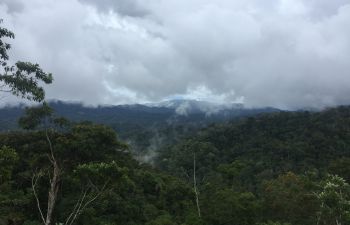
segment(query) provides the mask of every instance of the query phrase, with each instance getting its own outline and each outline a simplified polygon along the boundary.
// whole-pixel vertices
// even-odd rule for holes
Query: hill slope
[[[80,104],[60,102],[60,101],[51,102],[50,105],[54,109],[56,114],[77,122],[84,121],[89,121],[110,126],[116,130],[120,138],[130,144],[134,152],[147,157],[157,148],[166,144],[174,143],[178,138],[195,133],[196,130],[214,122],[221,122],[242,117],[256,115],[262,113],[280,111],[277,109],[271,108],[247,109],[240,105],[235,104],[223,105],[206,102],[183,100],[175,100],[156,104],[140,105],[128,105],[87,107]],[[0,109],[0,131],[16,129],[18,118],[23,114],[24,105],[15,107],[7,107]]]
[[[222,163],[229,163],[237,159],[242,160],[251,161],[258,165],[263,165],[265,170],[270,170],[274,173],[278,173],[292,170],[297,172],[304,171],[308,169],[317,169],[327,167],[331,159],[336,159],[340,157],[350,157],[350,107],[342,107],[330,109],[320,112],[282,112],[267,114],[261,116],[251,117],[223,124],[212,125],[202,130],[197,137],[193,137],[178,144],[163,152],[160,158],[160,163],[165,160],[174,160],[175,165],[184,161],[178,158],[183,154],[189,153],[182,147],[190,142],[204,143],[211,146],[206,151],[201,149],[191,149],[197,152],[199,162],[201,156],[205,161],[209,156],[214,158],[215,160],[204,166],[215,167]],[[166,167],[172,163],[168,163],[162,166]]]
[[[350,199],[349,185],[343,182],[350,180],[350,107],[338,107],[315,113],[305,112],[282,112],[247,118],[223,124],[212,125],[204,129],[196,136],[183,140],[175,145],[161,150],[155,162],[158,167],[193,184],[193,174],[195,174],[205,217],[209,224],[253,224],[246,221],[240,221],[233,206],[251,208],[246,211],[245,217],[254,218],[257,214],[250,214],[254,209],[254,204],[250,205],[252,201],[260,204],[262,211],[255,210],[261,218],[281,222],[272,224],[315,225],[318,220],[324,220],[323,224],[335,224],[336,219],[330,214],[323,215],[323,208],[326,204],[328,212],[341,202],[334,197],[339,195],[346,199]],[[329,194],[328,199],[323,202],[321,195],[317,195],[324,189],[323,195]],[[343,216],[343,224],[350,224],[350,218]],[[346,179],[335,176],[328,176],[329,173],[338,175]],[[237,206],[240,202],[246,206]],[[338,214],[349,213],[345,211]]]

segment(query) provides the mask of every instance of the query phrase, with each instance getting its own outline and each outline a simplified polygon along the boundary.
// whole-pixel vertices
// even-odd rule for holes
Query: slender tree
[[[8,61],[9,59],[8,51],[10,50],[11,46],[10,44],[6,42],[6,39],[15,39],[15,34],[11,31],[7,29],[0,26],[0,88],[0,92],[13,94],[13,95],[30,100],[40,102],[45,99],[45,92],[42,86],[41,88],[41,83],[47,84],[51,84],[53,80],[51,73],[47,73],[42,70],[39,65],[35,63],[18,61],[13,65],[9,65]],[[0,19],[0,25],[4,20]]]
[[[199,200],[199,193],[197,188],[196,171],[196,154],[194,151],[193,158],[193,180],[194,190],[196,201],[197,210],[198,214],[198,217],[201,218],[201,214]]]

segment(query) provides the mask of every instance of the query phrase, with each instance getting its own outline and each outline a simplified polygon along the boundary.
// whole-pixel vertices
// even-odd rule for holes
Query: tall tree
[[[61,152],[55,148],[55,143],[58,139],[54,137],[60,134],[53,128],[57,125],[62,125],[62,122],[68,122],[61,119],[63,118],[55,118],[52,113],[52,109],[44,102],[42,106],[29,108],[26,109],[26,114],[19,121],[20,126],[25,129],[42,129],[48,147],[46,163],[42,165],[33,172],[31,186],[41,220],[43,225],[50,225],[55,224],[55,210],[59,197],[63,175],[67,172],[65,165],[70,160],[58,153]],[[113,174],[112,178],[118,177],[123,171],[114,161],[106,163],[95,163],[91,162],[75,165],[70,165],[66,167],[72,167],[76,166],[75,173],[77,173],[79,182],[82,186],[81,194],[71,211],[64,220],[64,225],[72,225],[89,205],[90,205],[102,194],[110,180],[108,175]],[[40,197],[38,190],[47,189],[47,199],[43,201]],[[93,130],[87,130],[88,133],[96,138],[98,136],[93,134]],[[46,185],[40,184],[41,179],[49,181]],[[112,131],[112,140],[116,141]],[[109,136],[104,136],[106,142]],[[84,152],[84,147],[81,144],[80,146]],[[88,137],[84,141],[91,141]],[[113,147],[119,146],[118,142],[117,143]],[[86,157],[81,156],[82,160]],[[120,143],[120,146],[125,146]],[[77,129],[79,125],[74,128]],[[45,205],[46,209],[42,206]]]
[[[45,169],[50,171],[48,173],[50,184],[48,195],[46,216],[44,216],[45,213],[42,209],[38,195],[36,190],[39,178],[43,176],[44,172],[43,170],[33,174],[32,179],[32,190],[36,199],[37,205],[43,224],[48,225],[52,225],[53,216],[53,212],[57,201],[57,197],[60,183],[62,170],[56,158],[53,147],[52,142],[49,136],[48,122],[52,122],[52,109],[44,102],[43,106],[39,107],[27,108],[26,111],[26,115],[19,120],[20,127],[27,129],[33,129],[43,123],[46,141],[47,141],[49,149],[48,158],[51,164],[52,169]]]
[[[0,90],[2,92],[9,93],[19,97],[34,101],[40,102],[44,100],[45,96],[45,92],[43,88],[40,83],[51,84],[53,80],[51,73],[47,73],[42,70],[39,65],[35,63],[18,61],[13,65],[8,65],[9,57],[8,52],[12,46],[6,42],[6,39],[14,39],[15,37],[14,33],[7,29],[0,26]],[[4,20],[0,19],[0,25]]]

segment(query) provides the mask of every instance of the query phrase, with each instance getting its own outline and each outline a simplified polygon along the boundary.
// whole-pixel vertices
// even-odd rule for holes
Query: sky
[[[309,107],[323,107],[350,104],[350,0],[92,0],[0,0],[0,16],[4,21],[2,25],[12,30],[16,35],[15,40],[11,40],[12,48],[10,54],[12,63],[18,60],[39,63],[44,70],[53,73],[54,81],[52,85],[45,87],[48,99],[57,99],[69,101],[79,101],[89,105],[110,104],[125,104],[155,102],[178,98],[184,98],[222,103],[242,103],[249,107],[271,106],[286,109],[295,109]],[[9,97],[1,100],[16,102],[19,100]]]

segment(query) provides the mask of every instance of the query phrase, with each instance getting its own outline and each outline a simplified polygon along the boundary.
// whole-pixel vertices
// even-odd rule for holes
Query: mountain
[[[168,123],[166,124],[176,123],[180,124],[192,122],[201,123],[207,123],[224,121],[240,117],[251,116],[263,113],[276,112],[281,110],[274,108],[246,108],[241,104],[218,104],[209,102],[190,100],[174,100],[164,102],[141,105],[142,104],[107,106],[90,107],[77,103],[70,103],[59,101],[52,101],[48,104],[54,109],[56,114],[67,118],[74,121],[90,121],[109,125],[119,129],[123,132],[122,124],[130,124],[147,126],[162,123]],[[0,118],[1,130],[12,129],[16,127],[16,121],[23,113],[25,105],[7,106],[0,109]]]
[[[243,104],[235,103],[225,103],[227,104],[203,101],[191,100],[182,100],[176,99],[178,100],[163,101],[165,102],[155,103],[149,104],[149,106],[164,107],[174,109],[177,114],[180,115],[187,115],[199,113],[202,113],[209,117],[214,114],[219,114],[226,110],[237,111],[244,109],[244,105]]]
[[[52,101],[48,104],[54,109],[56,114],[77,122],[85,121],[89,121],[110,126],[116,130],[120,138],[129,144],[134,152],[141,153],[149,156],[152,151],[162,145],[171,143],[180,138],[194,133],[199,129],[204,127],[211,123],[222,122],[238,118],[257,115],[263,113],[277,112],[281,110],[273,108],[246,108],[240,104],[218,104],[209,102],[189,100],[174,100],[164,102],[141,105],[142,104],[108,106],[88,107],[78,103],[70,103],[59,101]],[[0,131],[17,129],[17,120],[23,114],[25,106],[20,104],[19,106],[8,106],[0,109]]]

